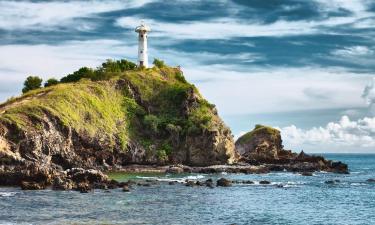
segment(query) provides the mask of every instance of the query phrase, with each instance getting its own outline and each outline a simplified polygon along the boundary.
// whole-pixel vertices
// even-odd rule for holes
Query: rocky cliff
[[[234,143],[231,132],[217,114],[215,106],[206,101],[194,86],[185,81],[181,69],[164,66],[160,68],[124,70],[106,73],[106,79],[96,80],[84,79],[71,83],[61,83],[57,85],[28,92],[22,96],[8,101],[0,106],[0,184],[18,185],[23,181],[40,181],[48,185],[62,172],[70,168],[98,169],[102,170],[117,169],[130,164],[162,164],[181,163],[193,166],[203,166],[228,163],[232,162],[235,156]]]
[[[240,156],[240,161],[252,164],[266,164],[270,170],[285,170],[297,172],[303,172],[324,171],[342,173],[348,173],[348,168],[346,164],[325,159],[324,157],[320,156],[309,155],[303,152],[298,154],[284,148],[279,130],[266,126],[260,125],[256,125],[254,129],[239,138],[235,143],[236,149]]]

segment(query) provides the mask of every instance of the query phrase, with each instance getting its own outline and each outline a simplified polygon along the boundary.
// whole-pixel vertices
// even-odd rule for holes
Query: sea
[[[109,175],[120,181],[131,179],[143,180],[154,179],[161,181],[179,181],[177,185],[170,185],[166,182],[148,187],[134,186],[130,192],[124,192],[120,189],[110,190],[97,190],[84,194],[73,191],[55,191],[51,190],[33,191],[23,191],[19,188],[11,187],[0,188],[0,224],[164,224],[228,224],[335,224],[339,225],[352,224],[375,224],[375,183],[366,182],[371,178],[375,179],[375,155],[355,154],[323,154],[329,159],[338,160],[348,164],[350,169],[350,174],[339,174],[316,172],[311,176],[302,176],[297,173],[281,172],[248,175],[240,174],[182,174],[176,175],[154,174],[133,174],[115,173]],[[205,187],[186,187],[183,183],[184,179],[196,180],[217,179],[222,177],[234,180],[252,180],[255,184],[237,184],[230,187],[217,187],[212,189]],[[272,183],[268,185],[258,184],[262,180],[267,180]],[[325,182],[330,180],[338,180],[332,184]]]

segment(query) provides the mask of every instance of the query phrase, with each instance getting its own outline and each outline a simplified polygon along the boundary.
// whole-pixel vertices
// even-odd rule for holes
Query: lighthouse
[[[138,34],[138,64],[141,68],[142,67],[148,68],[148,56],[147,39],[148,31],[149,33],[150,29],[147,25],[145,25],[143,21],[142,21],[140,26],[136,27],[135,32],[139,33]]]

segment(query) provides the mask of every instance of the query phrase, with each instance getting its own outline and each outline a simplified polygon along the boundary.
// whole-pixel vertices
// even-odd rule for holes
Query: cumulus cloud
[[[0,28],[6,30],[15,30],[24,29],[31,30],[52,29],[63,26],[80,30],[91,30],[95,24],[83,23],[76,23],[75,18],[86,18],[94,14],[129,8],[139,7],[151,1],[148,0],[139,0],[121,1],[117,0],[103,1],[94,0],[84,1],[74,1],[70,0],[68,1],[43,1],[39,2],[25,1],[0,1]]]
[[[311,145],[323,145],[321,144],[330,145],[342,146],[363,147],[375,147],[375,117],[371,118],[367,117],[353,121],[347,116],[342,116],[339,122],[332,122],[328,123],[325,127],[315,127],[306,130],[298,128],[293,125],[287,127],[279,128],[286,145],[294,146]]]

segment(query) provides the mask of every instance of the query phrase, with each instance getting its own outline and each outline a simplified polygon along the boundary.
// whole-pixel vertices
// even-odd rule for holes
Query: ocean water
[[[103,190],[96,190],[92,193],[84,194],[72,191],[54,191],[50,190],[36,191],[23,191],[18,188],[0,188],[0,224],[216,224],[355,224],[375,224],[375,183],[365,182],[370,178],[375,178],[375,155],[333,154],[326,154],[329,159],[341,160],[349,165],[351,171],[349,175],[325,173],[316,173],[311,177],[305,177],[297,174],[280,172],[260,175],[226,174],[211,175],[201,174],[185,174],[177,176],[170,176],[154,174],[111,174],[117,180],[126,180],[130,178],[143,179],[176,180],[181,182],[186,179],[193,179],[204,180],[210,178],[216,179],[222,177],[256,181],[265,180],[272,181],[271,185],[236,185],[231,187],[210,189],[205,187],[186,187],[181,184],[172,185],[164,184],[147,187],[135,186],[130,193],[125,193],[118,189],[107,192]],[[323,182],[338,178],[339,183],[332,185]],[[277,184],[284,184],[283,188],[277,187]]]

